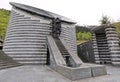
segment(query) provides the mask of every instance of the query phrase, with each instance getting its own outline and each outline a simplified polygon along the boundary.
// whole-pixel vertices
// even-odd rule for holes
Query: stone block
[[[92,77],[103,75],[106,75],[107,74],[106,67],[102,65],[89,64],[89,65],[91,68]]]
[[[76,80],[80,79],[89,78],[92,76],[91,73],[91,68],[87,67],[81,67],[79,68],[75,68],[74,70],[70,70],[72,71],[72,80]]]
[[[91,77],[92,76],[91,73],[91,68],[87,66],[83,66],[74,68],[63,66],[57,66],[57,72],[61,74],[67,78],[70,78],[68,79],[75,81],[73,80],[77,80]]]

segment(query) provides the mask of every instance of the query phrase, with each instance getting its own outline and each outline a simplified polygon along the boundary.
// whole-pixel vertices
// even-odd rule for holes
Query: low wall
[[[88,41],[88,42],[83,43],[79,45],[77,45],[78,55],[82,60],[83,62],[87,62],[94,63],[95,61],[94,57],[93,46],[92,48],[93,44],[92,46],[92,41]]]
[[[99,76],[103,75],[107,75],[106,67],[102,65],[88,64],[84,64],[86,63],[83,64],[79,67],[72,68],[70,67],[59,65],[57,65],[57,67],[56,71],[67,78],[73,81],[76,80],[84,79],[87,78]]]

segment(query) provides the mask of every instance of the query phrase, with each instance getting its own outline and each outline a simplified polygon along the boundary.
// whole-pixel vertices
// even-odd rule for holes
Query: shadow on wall
[[[3,44],[3,42],[0,38],[0,50],[2,50]]]
[[[92,41],[88,41],[88,42],[83,43],[79,45],[77,45],[78,56],[82,59],[82,61],[87,63],[87,62],[91,63],[95,63],[94,54],[92,46]]]

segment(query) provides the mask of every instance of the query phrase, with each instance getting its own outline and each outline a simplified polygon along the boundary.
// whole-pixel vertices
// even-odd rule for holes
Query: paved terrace
[[[7,69],[1,70],[0,71],[0,82],[73,82],[71,81],[58,73],[46,66],[39,66],[33,65],[29,65],[27,66],[21,66]],[[84,79],[77,81],[72,81],[75,82],[120,82],[120,67],[106,66],[108,74],[108,75],[101,76],[92,78]]]

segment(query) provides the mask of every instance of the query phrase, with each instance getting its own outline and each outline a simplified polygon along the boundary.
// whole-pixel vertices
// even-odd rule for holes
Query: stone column
[[[106,36],[107,40],[109,49],[110,51],[111,59],[111,63],[114,65],[120,65],[120,53],[119,40],[117,33],[115,29],[116,28],[112,26],[108,26],[105,28]]]
[[[98,49],[96,38],[96,34],[94,33],[92,33],[92,38],[93,46],[93,50],[95,59],[95,63],[100,63],[100,61]]]

